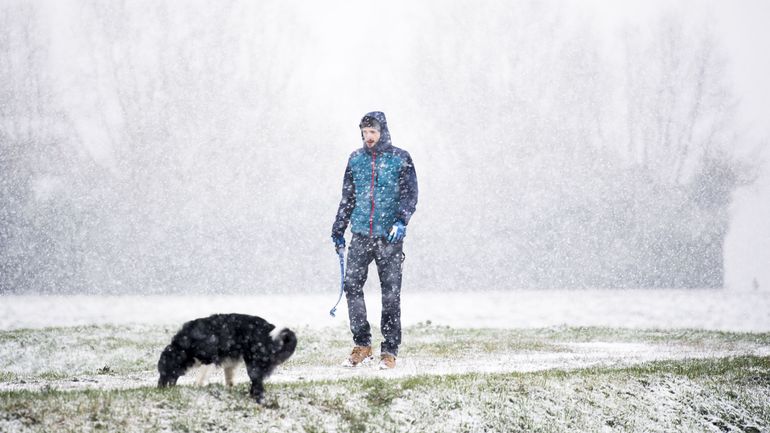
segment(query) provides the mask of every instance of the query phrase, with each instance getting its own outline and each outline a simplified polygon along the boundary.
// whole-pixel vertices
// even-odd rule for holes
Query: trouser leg
[[[367,319],[366,304],[365,306],[363,287],[367,279],[368,267],[373,259],[367,238],[353,234],[348,254],[344,286],[347,301],[350,326],[355,346],[371,346],[371,334],[370,325]]]
[[[401,319],[400,296],[402,277],[402,264],[404,259],[403,250],[403,242],[391,243],[381,239],[377,244],[375,259],[381,284],[382,305],[381,328],[384,340],[381,346],[381,352],[397,355],[399,346],[401,342]]]

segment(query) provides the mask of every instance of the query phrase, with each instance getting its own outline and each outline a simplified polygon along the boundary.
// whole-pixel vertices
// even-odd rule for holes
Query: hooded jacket
[[[418,193],[416,174],[413,162],[408,152],[392,145],[385,115],[381,112],[369,112],[362,119],[362,124],[366,118],[374,118],[380,124],[380,140],[370,148],[363,142],[363,147],[353,152],[349,157],[343,180],[342,196],[332,231],[332,236],[343,236],[349,222],[353,233],[373,237],[386,237],[395,221],[400,221],[406,226],[416,209]]]

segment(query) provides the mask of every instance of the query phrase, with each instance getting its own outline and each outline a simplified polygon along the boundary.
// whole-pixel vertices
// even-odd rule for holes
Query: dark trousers
[[[373,260],[376,264],[381,285],[382,306],[381,329],[384,339],[380,351],[396,355],[401,341],[401,320],[400,297],[402,274],[402,264],[404,260],[403,247],[403,241],[395,243],[389,243],[385,238],[371,238],[353,233],[348,255],[344,286],[347,301],[351,332],[355,344],[361,346],[371,346],[371,331],[367,316],[363,288],[367,278],[368,268]]]

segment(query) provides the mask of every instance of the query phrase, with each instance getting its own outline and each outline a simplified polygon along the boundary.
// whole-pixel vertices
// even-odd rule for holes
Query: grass
[[[115,372],[119,374],[138,373],[147,370],[150,365],[149,360],[156,357],[162,347],[162,342],[170,338],[175,330],[170,328],[137,326],[109,326],[82,326],[67,328],[48,328],[37,330],[24,329],[0,332],[0,363],[7,367],[1,376],[4,381],[16,378],[52,380],[61,379],[75,375],[86,375],[109,372]]]
[[[749,357],[655,362],[627,368],[600,368],[571,371],[555,370],[531,373],[477,374],[423,376],[395,379],[372,378],[269,384],[267,405],[258,406],[248,399],[245,383],[229,390],[217,384],[201,388],[184,387],[162,390],[147,387],[127,390],[27,391],[0,393],[0,426],[14,426],[19,431],[181,431],[186,432],[221,431],[349,431],[353,432],[394,431],[631,431],[765,431],[770,424],[770,411],[766,403],[770,398],[770,359]]]
[[[267,381],[266,404],[261,407],[249,399],[246,382],[229,389],[217,383],[203,387],[183,386],[159,390],[142,380],[120,389],[104,386],[67,390],[61,385],[75,376],[84,381],[103,378],[118,380],[136,375],[151,377],[158,354],[175,329],[156,329],[140,326],[101,326],[0,332],[0,432],[23,432],[207,432],[211,431],[318,432],[431,432],[704,431],[767,432],[770,425],[770,358],[752,353],[768,353],[770,335],[700,331],[629,330],[601,328],[556,328],[529,330],[455,329],[423,323],[405,330],[402,358],[439,357],[462,360],[472,368],[462,373],[428,371],[398,376],[385,372],[375,375],[340,375],[320,380],[299,376],[289,381]],[[484,373],[471,367],[490,359],[530,354],[562,356],[581,355],[572,343],[616,343],[651,344],[688,348],[703,356],[643,362],[589,362],[577,368],[567,366],[534,371],[508,371]],[[285,369],[300,371],[321,367],[333,372],[339,371],[332,353],[343,353],[350,347],[344,328],[323,330],[297,329],[301,344]],[[736,352],[735,356],[711,355],[703,349]],[[15,385],[32,383],[32,389],[14,389]],[[65,357],[60,352],[61,345],[69,346]]]

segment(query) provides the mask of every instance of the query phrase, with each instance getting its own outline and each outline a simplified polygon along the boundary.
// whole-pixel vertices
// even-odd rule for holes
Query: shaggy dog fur
[[[264,392],[263,381],[275,367],[288,359],[294,352],[297,342],[294,332],[288,329],[282,329],[274,339],[270,334],[276,327],[259,317],[241,314],[217,314],[209,317],[196,319],[185,323],[162,353],[158,362],[159,379],[158,387],[174,386],[178,378],[186,373],[188,369],[197,364],[209,365],[213,364],[224,366],[227,385],[232,386],[233,369],[243,360],[251,381],[250,395],[259,402],[263,401]]]

